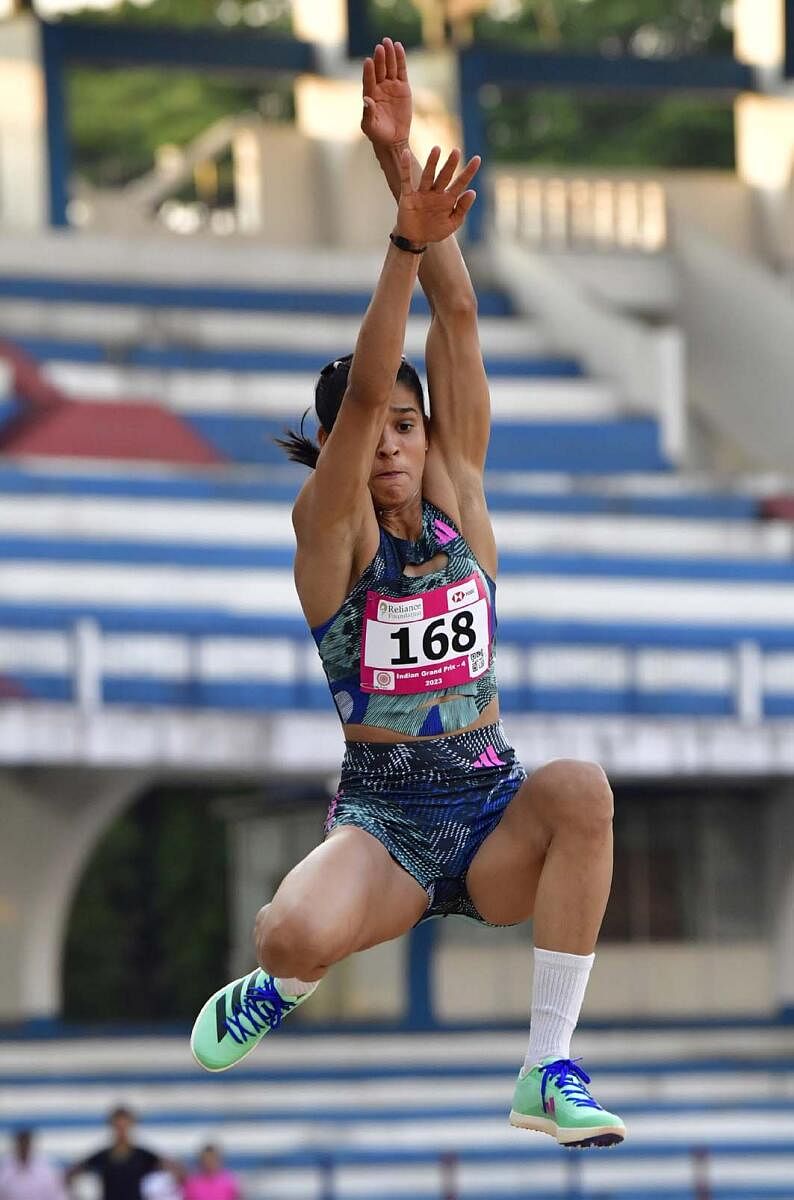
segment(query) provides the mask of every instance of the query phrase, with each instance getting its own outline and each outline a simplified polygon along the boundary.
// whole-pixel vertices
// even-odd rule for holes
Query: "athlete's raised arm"
[[[426,363],[430,389],[431,419],[437,442],[453,473],[472,468],[481,474],[488,445],[490,425],[490,401],[478,336],[476,296],[456,238],[451,237],[428,248],[419,269],[419,279],[430,305],[432,316],[426,351]],[[363,71],[364,114],[361,128],[371,142],[394,198],[399,199],[401,185],[400,160],[409,143],[412,114],[412,97],[404,48],[387,38],[376,46],[372,57],[365,60]],[[417,177],[421,167],[411,155],[413,178]]]
[[[439,171],[440,149],[433,148],[416,186],[412,180],[410,156],[406,151],[400,158],[401,192],[393,237],[404,242],[403,249],[393,242],[389,247],[375,292],[362,323],[350,367],[346,392],[333,428],[325,439],[316,467],[312,492],[316,521],[324,528],[349,521],[354,507],[367,493],[367,484],[400,364],[411,297],[421,254],[414,250],[445,239],[461,225],[477,194],[468,187],[480,165],[474,159],[453,179],[459,156],[453,154]]]

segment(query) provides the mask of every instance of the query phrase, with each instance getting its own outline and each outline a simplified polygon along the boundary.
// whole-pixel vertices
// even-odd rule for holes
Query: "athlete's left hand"
[[[362,131],[376,147],[387,148],[408,142],[412,118],[412,94],[408,80],[406,54],[401,43],[385,38],[374,49],[373,56],[365,59],[363,69],[363,92],[364,112],[361,124]]]
[[[412,182],[411,155],[407,148],[400,155],[401,194],[398,207],[396,232],[417,245],[442,241],[459,229],[476,199],[476,192],[469,187],[480,166],[479,155],[470,159],[454,179],[453,177],[461,157],[459,149],[453,150],[439,171],[440,148],[436,146],[431,150],[417,187]]]

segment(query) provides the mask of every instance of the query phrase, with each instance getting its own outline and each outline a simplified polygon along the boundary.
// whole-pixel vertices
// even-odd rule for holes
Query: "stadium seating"
[[[507,1122],[513,1077],[525,1047],[523,1032],[325,1035],[280,1033],[229,1075],[209,1076],[194,1067],[184,1037],[9,1041],[0,1044],[0,1130],[24,1122],[40,1130],[41,1149],[68,1163],[104,1142],[106,1114],[115,1103],[126,1102],[140,1113],[139,1141],[166,1154],[189,1160],[207,1140],[220,1143],[230,1166],[240,1173],[248,1200],[321,1197],[325,1200],[435,1200],[440,1196],[485,1200],[514,1197],[596,1200],[691,1200],[697,1180],[710,1200],[760,1200],[790,1197],[794,1166],[794,1032],[776,1027],[708,1027],[676,1030],[583,1030],[575,1047],[598,1081],[598,1097],[624,1115],[631,1137],[618,1151],[580,1155],[558,1149],[549,1138],[512,1129]]]
[[[305,473],[285,463],[271,436],[297,420],[312,396],[313,370],[350,346],[368,295],[352,286],[315,290],[0,276],[0,335],[13,339],[13,370],[4,374],[9,411],[28,415],[0,434],[0,670],[4,695],[64,702],[74,697],[75,624],[88,617],[101,632],[102,697],[105,703],[269,710],[286,707],[328,709],[319,663],[304,631],[291,578],[292,535],[288,509]],[[681,476],[665,461],[654,416],[626,411],[611,385],[584,376],[578,363],[554,353],[536,323],[512,316],[504,295],[486,290],[480,297],[482,337],[491,380],[494,422],[486,483],[501,553],[499,670],[505,711],[727,716],[736,711],[738,661],[748,644],[758,654],[763,711],[768,717],[794,714],[794,574],[790,523],[759,518],[762,497],[749,490],[718,491],[708,479]],[[427,315],[417,296],[405,349],[420,362]],[[38,405],[18,405],[11,386],[34,393]]]

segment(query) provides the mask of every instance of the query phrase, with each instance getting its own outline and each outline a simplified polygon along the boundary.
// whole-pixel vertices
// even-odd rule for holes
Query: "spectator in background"
[[[60,1173],[49,1161],[33,1152],[33,1131],[29,1129],[19,1129],[13,1134],[12,1151],[0,1164],[0,1200],[66,1200],[66,1193]]]
[[[110,1113],[109,1122],[113,1132],[113,1140],[110,1146],[73,1165],[66,1173],[67,1183],[80,1173],[92,1173],[101,1180],[103,1200],[145,1200],[141,1182],[150,1174],[172,1169],[170,1164],[163,1161],[156,1153],[132,1143],[132,1133],[135,1122],[134,1114],[127,1107],[119,1106]]]
[[[189,1174],[185,1181],[183,1190],[184,1200],[239,1200],[240,1190],[236,1177],[224,1167],[220,1151],[213,1145],[206,1145],[202,1150],[199,1157],[198,1170],[194,1173]]]

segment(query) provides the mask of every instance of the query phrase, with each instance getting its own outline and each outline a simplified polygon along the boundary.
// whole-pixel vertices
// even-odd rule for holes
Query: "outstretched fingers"
[[[362,75],[362,89],[364,97],[372,99],[376,84],[375,66],[372,58],[368,57],[364,60]]]
[[[449,216],[449,233],[454,233],[458,231],[462,225],[466,216],[472,207],[476,199],[476,192],[473,190],[468,190],[459,198],[454,208]]]
[[[480,168],[481,162],[481,157],[475,155],[468,162],[458,175],[449,186],[447,190],[451,196],[459,201]]]
[[[401,42],[394,43],[396,60],[397,74],[397,78],[403,81],[408,81],[407,64],[407,58],[404,46]]]
[[[461,222],[471,208],[477,199],[477,192],[473,189],[469,189],[460,196],[456,204],[454,211],[456,215],[460,215]]]
[[[441,152],[440,146],[434,146],[431,150],[421,174],[419,185],[417,190],[421,192],[427,192],[434,189],[436,177],[436,171]]]
[[[435,182],[435,189],[441,191],[446,190],[452,179],[456,168],[460,160],[461,153],[456,147],[450,153],[445,163],[442,167],[437,176]]]
[[[382,83],[386,78],[386,58],[384,46],[379,42],[375,47],[372,55],[374,67],[376,83]]]
[[[390,79],[394,79],[398,78],[398,65],[395,45],[391,38],[385,37],[382,43],[384,49],[386,77]]]

